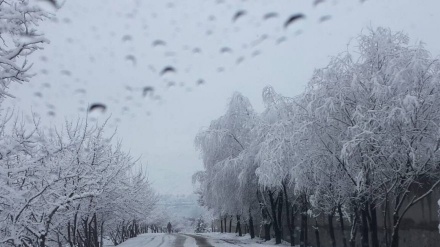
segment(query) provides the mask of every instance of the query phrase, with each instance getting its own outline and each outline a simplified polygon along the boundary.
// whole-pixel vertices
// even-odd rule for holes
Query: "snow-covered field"
[[[236,246],[257,247],[263,247],[274,246],[274,242],[264,242],[258,239],[251,239],[248,235],[241,237],[239,237],[234,234],[207,233],[205,234],[184,233],[178,234],[149,233],[140,235],[136,238],[130,239],[118,246],[123,247],[232,247]]]

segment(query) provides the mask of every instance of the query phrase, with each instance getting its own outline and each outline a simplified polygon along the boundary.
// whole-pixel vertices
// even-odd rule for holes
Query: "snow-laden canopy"
[[[208,130],[200,132],[196,140],[205,165],[204,176],[200,186],[200,192],[206,204],[219,209],[220,213],[239,213],[239,209],[230,210],[229,205],[247,206],[252,202],[258,201],[264,222],[275,224],[274,229],[276,235],[284,200],[292,213],[298,204],[302,215],[317,215],[322,212],[331,216],[338,210],[341,219],[347,216],[354,227],[358,224],[367,224],[367,218],[377,223],[376,207],[386,204],[388,208],[386,213],[395,215],[393,222],[389,222],[391,234],[387,241],[397,247],[399,228],[402,218],[411,207],[430,194],[440,183],[440,63],[429,54],[422,44],[409,45],[409,39],[405,34],[384,28],[377,28],[359,36],[355,45],[351,45],[347,51],[333,58],[326,67],[316,70],[304,93],[293,98],[282,96],[269,87],[263,90],[264,111],[260,114],[246,114],[251,107],[249,102],[234,94],[226,114],[213,122]],[[244,193],[234,193],[234,188],[248,192],[247,186],[257,190],[252,201]],[[378,244],[377,230],[371,226],[373,246]]]

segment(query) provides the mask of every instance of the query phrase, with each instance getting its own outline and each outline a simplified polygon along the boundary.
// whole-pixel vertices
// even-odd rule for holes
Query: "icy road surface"
[[[262,240],[255,239],[251,240],[249,236],[239,237],[235,236],[235,234],[221,234],[217,233],[205,234],[185,234],[187,233],[173,234],[150,233],[139,235],[138,237],[130,239],[117,246],[120,247],[235,247],[239,246],[243,247],[272,247],[275,245],[271,242],[267,243],[260,243]]]

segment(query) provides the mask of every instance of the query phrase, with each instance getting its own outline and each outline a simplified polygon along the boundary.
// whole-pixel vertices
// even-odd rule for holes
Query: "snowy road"
[[[127,241],[117,246],[120,247],[235,247],[239,246],[252,247],[259,247],[274,246],[269,243],[267,244],[262,244],[258,243],[254,240],[251,241],[250,239],[245,237],[241,238],[236,237],[232,234],[226,234],[222,235],[216,234],[205,234],[201,235],[197,234],[169,234],[151,233],[146,234],[142,234],[135,238],[127,240]]]
[[[204,247],[204,246],[208,247],[213,246],[209,244],[205,245],[202,245],[203,240],[196,241],[196,239],[182,234],[168,234],[150,233],[148,234],[142,234],[135,238],[127,240],[127,241],[119,245],[121,247],[194,247]],[[206,238],[205,241],[207,244]]]

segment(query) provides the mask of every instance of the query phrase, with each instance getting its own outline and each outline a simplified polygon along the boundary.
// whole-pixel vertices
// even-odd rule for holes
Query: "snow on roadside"
[[[249,234],[243,235],[245,236],[240,237],[234,233],[219,233],[204,233],[192,234],[195,235],[199,235],[207,238],[212,244],[217,246],[219,243],[223,247],[236,246],[245,245],[251,247],[273,247],[275,244],[275,239],[266,242],[258,237],[251,239]],[[284,241],[282,244],[276,246],[290,246],[290,243]]]
[[[141,234],[134,238],[129,239],[122,243],[117,246],[120,247],[135,247],[154,246],[158,246],[162,244],[162,246],[172,246],[172,244],[175,238],[174,236],[168,234],[158,233],[144,233],[146,234]],[[110,245],[104,245],[107,247],[113,246],[112,244]]]

